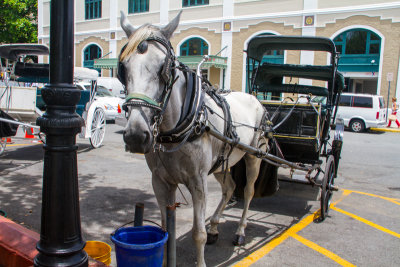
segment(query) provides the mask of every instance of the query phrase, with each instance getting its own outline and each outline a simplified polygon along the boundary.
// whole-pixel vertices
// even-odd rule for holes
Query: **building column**
[[[311,12],[307,15],[303,15],[302,26],[302,35],[305,36],[315,36],[316,34],[316,18],[315,11],[313,14],[313,10],[316,10],[318,7],[318,0],[304,0],[303,5],[303,9],[306,14],[309,10]],[[311,65],[315,64],[314,63],[314,51],[301,51],[300,58],[300,64]],[[299,80],[299,84],[308,85],[312,85],[312,80],[311,80],[300,78]]]
[[[163,0],[161,1],[160,2],[160,24],[163,25],[167,25],[169,21],[169,0]]]
[[[230,89],[231,85],[231,65],[232,59],[231,61],[232,53],[232,32],[233,24],[232,20],[234,16],[234,0],[223,0],[223,19],[221,37],[221,49],[227,47],[221,53],[221,57],[227,57],[227,67],[225,70],[225,83],[222,79],[224,79],[222,75],[220,83],[221,87],[224,84],[225,89]],[[226,25],[230,25],[229,29],[224,26]]]
[[[43,44],[43,8],[43,0],[38,0],[38,18],[37,16],[38,22],[38,42],[39,44]],[[38,56],[38,63],[44,63],[43,56]]]
[[[395,95],[397,99],[397,101],[400,101],[400,55],[398,61],[399,61],[398,68],[397,76],[396,78],[397,82]]]
[[[118,8],[118,1],[110,1],[110,9],[109,7],[110,15],[110,25],[109,46],[109,52],[111,52],[109,56],[109,58],[115,58],[118,56],[117,45],[117,40],[118,20],[119,13]]]

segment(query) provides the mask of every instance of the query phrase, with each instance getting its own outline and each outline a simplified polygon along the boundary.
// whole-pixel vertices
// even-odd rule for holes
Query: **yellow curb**
[[[388,128],[371,128],[369,129],[373,131],[377,131],[392,132],[399,132],[400,134],[400,129],[392,128],[394,129]]]

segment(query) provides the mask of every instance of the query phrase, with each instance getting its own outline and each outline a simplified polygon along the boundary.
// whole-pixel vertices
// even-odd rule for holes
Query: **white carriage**
[[[15,136],[18,127],[22,127],[24,132],[40,136],[40,127],[35,125],[37,118],[42,115],[45,110],[45,104],[41,96],[41,87],[45,83],[49,82],[49,64],[23,62],[27,56],[49,55],[49,51],[48,47],[44,45],[32,44],[9,44],[0,46],[1,69],[2,77],[0,85],[0,108],[1,112],[0,121],[0,155],[4,152],[7,141],[7,137]],[[75,67],[74,72],[74,82],[87,81],[91,81],[91,89],[81,91],[81,98],[77,106],[77,112],[85,120],[85,124],[79,136],[83,138],[89,138],[92,148],[97,148],[101,146],[105,134],[106,120],[105,109],[104,105],[95,100],[97,84],[98,72],[95,70],[85,68]]]

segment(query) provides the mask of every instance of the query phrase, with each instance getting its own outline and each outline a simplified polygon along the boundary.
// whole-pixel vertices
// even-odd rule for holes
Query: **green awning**
[[[202,65],[202,69],[204,69],[213,66],[217,68],[226,69],[227,67],[227,57],[223,57],[215,56],[210,55],[208,61],[203,63]],[[189,67],[193,69],[196,69],[198,65],[203,58],[203,56],[180,56],[179,55],[178,60]]]
[[[117,58],[104,58],[102,59],[95,59],[94,62],[93,68],[98,69],[110,69],[117,68],[118,60]],[[209,60],[208,61],[203,63],[202,68],[204,69],[213,66],[217,68],[226,69],[227,67],[227,57],[211,56],[209,56]],[[202,60],[203,56],[180,56],[179,55],[178,60],[189,67],[193,69],[196,69],[201,60]]]
[[[96,59],[95,58],[93,67],[97,69],[110,69],[117,68],[118,60],[117,58],[104,58],[102,59]]]

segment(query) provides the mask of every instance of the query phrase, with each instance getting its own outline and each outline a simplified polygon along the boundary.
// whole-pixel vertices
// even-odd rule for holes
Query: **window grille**
[[[180,48],[180,55],[183,56],[203,55],[208,55],[208,45],[205,41],[200,38],[191,38],[183,43]]]
[[[86,20],[100,18],[102,17],[102,0],[85,0],[85,18]]]
[[[137,13],[148,12],[149,10],[149,0],[129,0],[128,5],[128,13]]]
[[[182,6],[185,7],[197,6],[202,5],[207,5],[209,4],[209,0],[183,0],[182,2]]]

